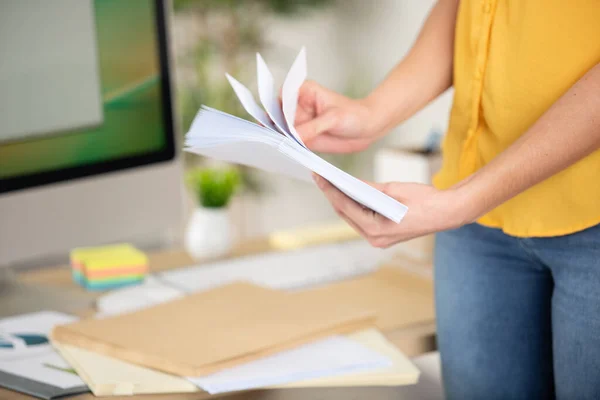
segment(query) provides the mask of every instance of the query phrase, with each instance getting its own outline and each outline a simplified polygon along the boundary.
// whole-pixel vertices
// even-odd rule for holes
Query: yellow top
[[[455,35],[454,70],[454,99],[448,132],[443,145],[444,162],[441,170],[433,181],[438,188],[447,188],[475,172],[512,144],[522,134],[562,95],[591,68],[600,61],[600,0],[461,0]],[[596,151],[565,170],[520,194],[482,217],[478,222],[486,226],[500,228],[509,235],[527,237],[557,236],[576,232],[600,223],[600,151]]]

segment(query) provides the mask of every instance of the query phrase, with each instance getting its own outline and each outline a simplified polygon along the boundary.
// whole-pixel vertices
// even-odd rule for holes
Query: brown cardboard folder
[[[250,361],[330,335],[352,332],[373,326],[375,315],[369,308],[359,304],[351,304],[333,299],[324,303],[319,296],[312,296],[308,293],[287,293],[264,288],[247,283],[234,283],[139,311],[110,318],[84,320],[54,328],[52,336],[57,342],[68,344],[143,366],[182,376],[202,376],[231,366]]]

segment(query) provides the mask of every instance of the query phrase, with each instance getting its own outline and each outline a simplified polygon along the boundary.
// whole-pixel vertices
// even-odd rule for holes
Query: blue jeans
[[[570,235],[548,238],[517,238],[509,236],[499,230],[473,224],[438,234],[436,239],[435,274],[438,343],[441,355],[443,379],[448,400],[493,399],[600,399],[600,225]]]

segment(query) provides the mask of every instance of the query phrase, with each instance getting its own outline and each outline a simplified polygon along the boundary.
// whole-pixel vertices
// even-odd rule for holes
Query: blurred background
[[[131,240],[145,246],[178,245],[191,236],[194,224],[205,226],[204,231],[213,233],[217,226],[228,226],[223,235],[232,244],[285,230],[338,220],[327,201],[313,185],[247,168],[217,165],[209,160],[181,151],[184,136],[202,103],[247,119],[224,74],[228,72],[255,92],[256,88],[255,53],[260,52],[273,73],[278,87],[302,46],[307,47],[308,78],[347,96],[358,98],[367,95],[409,50],[434,1],[362,0],[137,0],[57,0],[51,3],[35,0],[5,0],[0,11],[0,50],[5,61],[0,65],[0,215],[4,222],[0,228],[0,266],[55,254],[63,254],[73,247]],[[451,96],[449,91],[364,152],[347,155],[320,155],[358,178],[380,181],[411,181],[427,183],[437,167],[439,144],[447,125]],[[431,240],[424,248],[430,257]]]

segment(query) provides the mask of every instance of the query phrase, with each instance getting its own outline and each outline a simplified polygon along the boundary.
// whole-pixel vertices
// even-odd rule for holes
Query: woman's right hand
[[[328,153],[348,153],[363,150],[379,137],[379,131],[376,125],[376,119],[371,109],[365,100],[359,100],[351,99],[327,89],[312,81],[306,81],[300,89],[295,124],[296,129],[307,146],[313,150]]]

